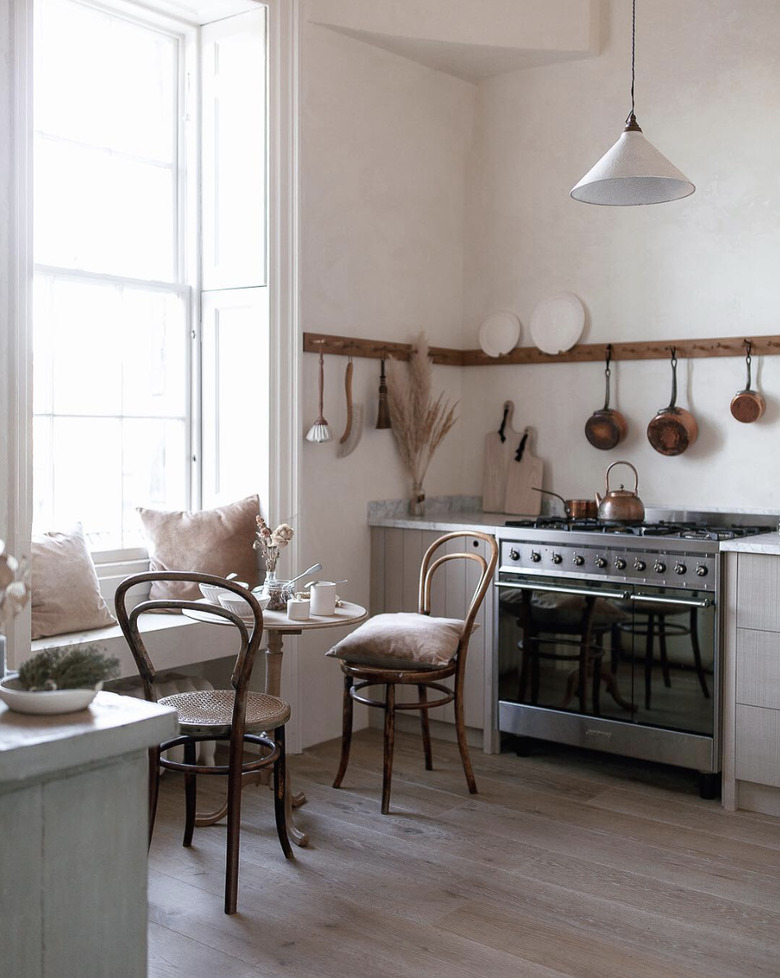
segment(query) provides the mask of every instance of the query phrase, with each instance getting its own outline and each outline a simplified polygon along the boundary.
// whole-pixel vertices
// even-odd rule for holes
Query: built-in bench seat
[[[146,613],[139,618],[140,629],[146,637],[157,668],[161,670],[177,669],[228,656],[234,656],[236,652],[236,639],[234,630],[196,621],[181,615]],[[119,678],[138,676],[135,663],[118,624],[107,627],[40,638],[32,642],[31,650],[33,654],[42,650],[77,645],[96,645],[103,653],[117,658],[120,665]],[[102,594],[113,614],[114,608],[114,595],[118,584],[129,576],[149,569],[148,553],[139,550],[118,561],[112,553],[96,557],[95,565]],[[131,595],[135,604],[148,597],[149,590],[140,587]]]

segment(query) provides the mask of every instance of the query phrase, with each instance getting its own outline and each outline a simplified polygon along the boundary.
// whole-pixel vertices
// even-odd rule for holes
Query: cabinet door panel
[[[738,627],[780,632],[780,602],[776,599],[780,593],[780,560],[770,555],[740,554],[738,566],[737,599],[737,623]]]
[[[737,628],[736,680],[736,697],[737,703],[780,710],[780,637],[779,633]]]
[[[736,707],[736,746],[735,777],[739,780],[780,787],[780,711],[741,705]]]

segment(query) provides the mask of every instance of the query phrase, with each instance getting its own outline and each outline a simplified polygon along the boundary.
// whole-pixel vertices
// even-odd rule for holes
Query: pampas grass
[[[454,406],[444,399],[442,393],[434,400],[432,392],[432,363],[425,334],[421,333],[413,345],[408,365],[391,359],[387,364],[388,403],[393,434],[401,457],[411,477],[415,489],[420,491],[429,465],[434,453],[457,419]]]

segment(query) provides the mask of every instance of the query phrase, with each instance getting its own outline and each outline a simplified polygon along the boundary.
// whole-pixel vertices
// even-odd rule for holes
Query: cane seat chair
[[[151,844],[158,798],[160,767],[184,773],[185,807],[184,847],[191,846],[195,824],[211,824],[215,818],[196,818],[197,775],[214,775],[227,777],[227,824],[225,914],[235,914],[237,906],[242,783],[245,776],[271,767],[273,774],[276,829],[285,857],[293,859],[285,821],[286,782],[285,759],[285,725],[290,715],[290,707],[277,697],[247,689],[263,630],[263,614],[257,599],[243,587],[218,577],[192,572],[167,571],[138,573],[122,581],[115,594],[116,615],[139,672],[146,700],[174,707],[178,713],[179,735],[149,750],[149,840]],[[205,583],[218,586],[243,597],[252,613],[246,620],[219,605],[208,606],[208,611],[236,629],[238,649],[229,689],[180,692],[158,698],[155,683],[158,675],[140,632],[138,618],[145,612],[204,610],[202,602],[173,597],[143,600],[135,604],[129,593],[135,586],[159,582],[180,585]],[[210,765],[197,763],[196,750],[200,741],[224,742],[228,748],[227,764]],[[245,745],[260,746],[262,756],[244,759]],[[169,751],[183,746],[183,759],[168,756]]]
[[[353,717],[353,702],[384,710],[384,753],[381,812],[388,815],[391,787],[396,711],[419,710],[426,770],[433,770],[429,718],[430,710],[453,702],[458,746],[469,791],[476,794],[477,789],[467,745],[464,717],[464,690],[469,640],[497,564],[498,548],[494,538],[481,532],[459,531],[440,536],[428,549],[422,559],[419,580],[418,608],[416,613],[382,614],[371,618],[334,647],[328,654],[339,659],[344,678],[342,739],[340,761],[333,788],[341,786],[349,762]],[[434,576],[457,561],[462,570],[474,562],[477,568],[475,587],[464,620],[432,617],[432,587]],[[464,539],[475,548],[486,549],[488,556],[472,551],[447,552],[450,541]],[[418,698],[407,701],[396,696],[397,687],[414,687]],[[371,687],[383,688],[383,695],[372,696],[364,692]],[[451,677],[455,679],[451,688],[442,681]],[[428,699],[429,690],[436,698]]]

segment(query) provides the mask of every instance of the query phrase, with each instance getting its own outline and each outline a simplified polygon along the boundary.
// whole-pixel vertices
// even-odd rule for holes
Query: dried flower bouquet
[[[432,393],[432,363],[425,334],[421,333],[413,345],[408,365],[390,359],[387,366],[388,403],[392,429],[399,452],[412,480],[412,496],[409,508],[413,515],[422,515],[424,508],[423,482],[434,453],[457,419],[455,412],[456,405],[451,405],[441,392],[435,399]]]

